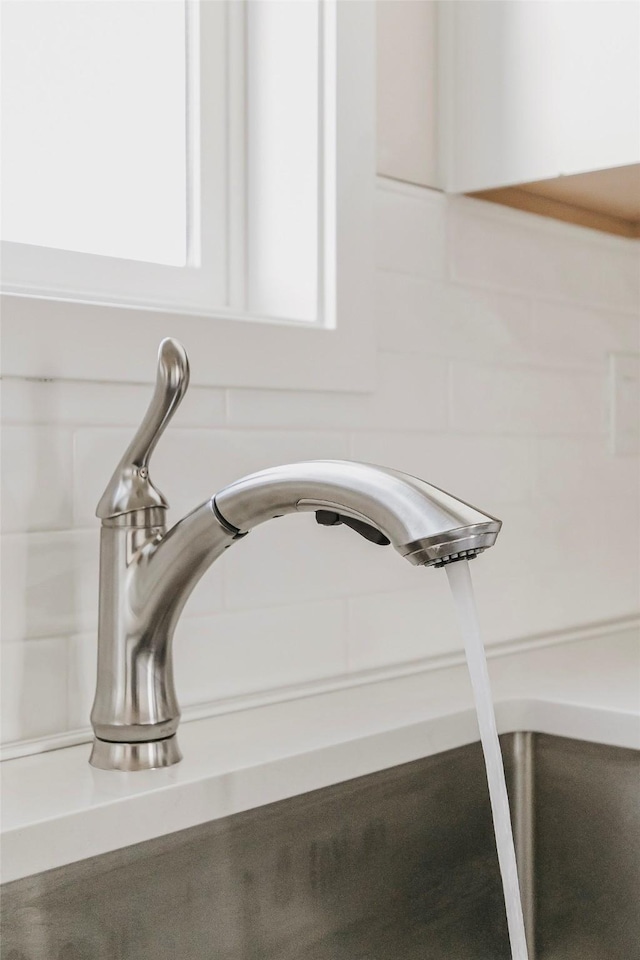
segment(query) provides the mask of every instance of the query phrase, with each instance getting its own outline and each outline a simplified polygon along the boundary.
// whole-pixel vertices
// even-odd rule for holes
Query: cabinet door
[[[437,30],[438,0],[378,0],[376,5],[377,17],[377,170],[380,175],[429,187],[440,186],[436,130],[437,114]]]
[[[640,160],[640,4],[634,0],[484,0],[440,3],[441,147],[446,189],[453,192],[469,192],[635,163]]]

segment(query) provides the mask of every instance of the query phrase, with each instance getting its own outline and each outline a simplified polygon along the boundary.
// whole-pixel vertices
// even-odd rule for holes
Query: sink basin
[[[471,745],[7,884],[2,888],[2,960],[330,960],[509,960],[510,953],[480,744]],[[510,792],[527,922],[535,960],[637,960],[640,956],[640,913],[636,907],[640,882],[640,754],[630,750],[538,734],[520,733],[501,737]]]

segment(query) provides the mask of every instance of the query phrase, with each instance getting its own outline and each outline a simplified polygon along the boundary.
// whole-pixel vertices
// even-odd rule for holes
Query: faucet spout
[[[231,484],[164,533],[161,526],[144,527],[150,523],[143,510],[107,521],[102,530],[98,678],[92,721],[96,738],[90,762],[106,769],[141,769],[176,762],[180,757],[175,736],[180,714],[173,678],[171,643],[182,609],[200,577],[222,553],[260,523],[294,512],[330,511],[376,530],[413,564],[440,566],[454,560],[473,557],[496,541],[501,522],[421,480],[386,468],[345,461],[311,461],[267,469]]]
[[[171,340],[161,344],[159,384],[144,423],[150,424],[142,438],[143,454],[126,454],[99,505],[101,536],[97,690],[91,715],[95,737],[90,763],[102,769],[138,770],[170,765],[181,759],[176,736],[180,715],[173,679],[172,638],[182,610],[197,582],[214,561],[258,524],[286,514],[314,511],[322,525],[346,524],[375,543],[390,544],[414,565],[438,566],[473,557],[494,543],[501,527],[500,521],[420,479],[387,468],[349,461],[309,461],[265,469],[229,485],[166,531],[165,523],[167,503],[150,484],[148,470],[149,454],[183,393],[181,377],[189,377],[185,353]],[[132,496],[119,495],[132,489]]]

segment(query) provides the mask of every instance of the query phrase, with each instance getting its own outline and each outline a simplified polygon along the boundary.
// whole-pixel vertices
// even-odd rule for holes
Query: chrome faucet
[[[166,339],[160,343],[156,389],[142,423],[109,482],[96,510],[101,525],[97,690],[91,716],[95,736],[90,763],[102,769],[137,770],[168,766],[182,759],[176,736],[180,714],[174,687],[172,660],[172,637],[184,604],[203,573],[224,551],[246,535],[257,524],[289,513],[314,511],[320,525],[346,524],[374,543],[391,545],[412,564],[434,566],[473,557],[494,543],[502,523],[421,480],[386,468],[348,461],[310,461],[266,469],[233,482],[166,531],[167,501],[149,479],[149,459],[160,437],[187,390],[190,372],[185,351],[176,340]]]

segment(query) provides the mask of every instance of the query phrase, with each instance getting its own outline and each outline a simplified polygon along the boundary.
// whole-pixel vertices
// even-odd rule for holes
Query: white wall
[[[378,385],[373,395],[192,388],[154,457],[153,477],[172,505],[172,520],[250,469],[300,458],[349,457],[387,464],[418,474],[503,519],[505,526],[496,546],[472,564],[486,639],[492,644],[635,614],[638,609],[638,457],[611,457],[607,437],[607,358],[609,351],[638,351],[638,263],[635,243],[474,201],[380,180],[376,196]],[[413,568],[390,550],[372,546],[345,529],[316,528],[313,516],[287,517],[256,530],[210,570],[191,599],[176,637],[177,685],[182,704],[218,704],[219,700],[326,680],[355,679],[386,666],[416,662],[460,649],[443,572]],[[135,385],[9,380],[3,383],[2,734],[5,743],[88,728],[96,649],[98,523],[92,514],[105,484],[147,405],[149,390]],[[192,365],[207,363],[207,357],[192,356]]]

